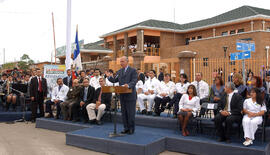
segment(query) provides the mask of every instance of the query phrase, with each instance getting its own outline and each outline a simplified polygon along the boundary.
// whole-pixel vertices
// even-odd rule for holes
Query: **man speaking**
[[[136,99],[137,97],[135,87],[137,80],[137,73],[135,69],[128,66],[128,58],[124,56],[120,58],[120,64],[122,68],[121,69],[117,71],[116,76],[113,78],[111,73],[108,73],[108,80],[113,83],[119,82],[119,85],[122,86],[132,89],[132,93],[122,94],[120,94],[120,100],[122,117],[124,128],[124,130],[120,133],[125,134],[133,134],[135,129],[135,119],[136,103]]]

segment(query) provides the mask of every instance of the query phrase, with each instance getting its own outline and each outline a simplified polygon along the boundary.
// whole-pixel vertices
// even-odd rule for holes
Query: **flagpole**
[[[54,15],[52,11],[52,18],[53,32],[54,45],[55,59],[55,65],[56,63],[56,46],[55,33],[54,19]]]
[[[65,59],[66,66],[66,70],[71,68],[71,0],[67,0],[67,18],[66,33],[66,61]]]

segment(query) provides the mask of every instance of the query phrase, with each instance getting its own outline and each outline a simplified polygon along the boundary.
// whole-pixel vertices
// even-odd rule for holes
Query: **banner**
[[[65,65],[44,65],[44,79],[45,77],[47,81],[48,91],[48,97],[52,97],[50,96],[52,91],[52,89],[57,85],[56,81],[57,83],[57,78],[63,78],[67,76],[66,73],[65,69],[66,69]]]

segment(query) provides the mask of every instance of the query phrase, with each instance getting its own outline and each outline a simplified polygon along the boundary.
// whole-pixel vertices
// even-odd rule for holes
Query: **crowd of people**
[[[248,146],[253,143],[258,125],[262,123],[263,117],[269,108],[270,80],[270,74],[266,73],[263,79],[259,76],[253,76],[249,85],[245,85],[241,74],[237,73],[233,74],[231,80],[225,83],[220,75],[215,76],[213,85],[209,86],[203,79],[202,73],[196,73],[195,81],[189,82],[187,75],[183,73],[180,76],[180,80],[176,82],[171,81],[171,74],[161,72],[158,78],[154,69],[144,73],[137,69],[138,79],[136,85],[137,101],[140,113],[143,115],[152,115],[158,117],[167,109],[173,110],[173,118],[178,119],[182,128],[182,136],[189,136],[187,128],[189,120],[194,117],[200,117],[205,115],[206,110],[200,107],[204,103],[214,103],[218,105],[214,113],[214,121],[220,141],[225,141],[229,143],[232,135],[232,123],[242,124],[244,133],[244,141],[243,145]],[[2,103],[7,112],[11,104],[15,112],[18,98],[23,98],[28,99],[31,104],[32,118],[32,122],[35,122],[37,115],[37,109],[39,107],[40,117],[53,117],[57,119],[61,118],[65,120],[76,122],[81,120],[86,123],[101,125],[103,115],[111,109],[112,93],[102,93],[102,86],[120,85],[111,83],[109,77],[114,75],[113,70],[109,70],[102,74],[99,69],[92,69],[80,72],[78,76],[74,77],[71,70],[67,70],[67,77],[57,79],[55,88],[53,88],[49,99],[47,97],[48,91],[46,79],[44,78],[40,69],[37,69],[30,73],[19,73],[16,69],[10,74],[2,73],[0,84],[0,91]],[[27,88],[26,92],[20,93],[13,91],[12,86],[18,84],[25,84]]]

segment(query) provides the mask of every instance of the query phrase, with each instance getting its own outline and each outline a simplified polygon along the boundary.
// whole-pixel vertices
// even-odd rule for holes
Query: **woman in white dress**
[[[244,116],[242,122],[243,125],[245,142],[243,142],[243,145],[248,146],[252,144],[253,144],[253,140],[255,139],[255,134],[259,124],[261,124],[263,120],[262,116],[263,116],[266,111],[266,107],[264,103],[263,104],[263,100],[260,89],[258,88],[252,88],[250,94],[251,98],[245,100],[243,104],[243,111],[245,115]]]
[[[200,99],[197,95],[195,86],[193,85],[189,85],[187,89],[187,94],[183,94],[183,95],[180,100],[179,105],[178,118],[180,122],[182,129],[182,135],[184,136],[188,136],[189,134],[188,130],[186,128],[189,120],[193,115],[194,117],[196,116],[196,112],[200,109]]]

